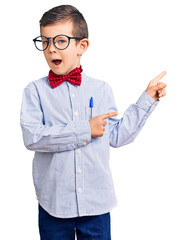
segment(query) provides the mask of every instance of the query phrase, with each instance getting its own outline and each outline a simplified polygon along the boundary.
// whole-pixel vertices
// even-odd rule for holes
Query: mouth
[[[53,62],[52,63],[56,66],[60,65],[62,61],[61,59],[55,59],[51,61]]]

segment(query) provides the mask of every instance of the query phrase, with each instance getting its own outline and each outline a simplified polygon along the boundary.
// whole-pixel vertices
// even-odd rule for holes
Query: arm
[[[109,134],[110,145],[114,147],[119,147],[127,144],[132,142],[136,137],[144,125],[147,119],[155,108],[159,101],[159,98],[164,97],[166,93],[165,89],[167,85],[162,82],[158,81],[166,75],[166,70],[156,77],[150,81],[147,88],[136,103],[131,105],[124,114],[122,118],[118,120],[114,118],[109,118],[109,130],[110,136]],[[109,111],[117,111],[112,91],[109,85],[108,95],[109,97]]]
[[[134,140],[144,125],[147,119],[155,108],[159,101],[155,102],[156,101],[152,98],[144,91],[140,98],[139,99],[136,104],[132,104],[124,113],[122,118],[121,119],[109,118],[108,124],[109,128],[109,138],[110,146],[115,147],[120,147],[124,145],[128,144],[134,141]],[[117,111],[117,110],[111,88],[109,88],[109,102],[110,108],[109,106],[109,111]]]
[[[71,150],[80,147],[84,146],[91,141],[90,126],[88,120],[70,121],[65,125],[56,125],[48,126],[44,124],[42,108],[40,102],[39,97],[36,90],[30,87],[24,89],[22,102],[21,113],[21,122],[20,122],[22,130],[24,143],[27,149],[35,151],[44,152],[57,152]]]

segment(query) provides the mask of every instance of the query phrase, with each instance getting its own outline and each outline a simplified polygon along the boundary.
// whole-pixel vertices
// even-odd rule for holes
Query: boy
[[[48,76],[32,82],[24,89],[21,112],[21,124],[25,146],[30,150],[35,151],[33,162],[33,178],[37,197],[39,204],[39,232],[42,240],[74,240],[76,231],[78,240],[84,239],[91,240],[97,239],[106,240],[111,239],[110,228],[110,211],[117,205],[109,164],[109,146],[120,147],[133,141],[143,126],[146,120],[157,105],[159,98],[166,95],[165,89],[166,84],[158,81],[167,73],[163,72],[151,81],[146,89],[137,102],[129,107],[121,119],[116,119],[117,112],[111,87],[106,82],[94,79],[86,76],[80,65],[80,58],[87,49],[89,45],[87,24],[83,16],[75,7],[68,5],[62,5],[45,12],[40,21],[41,36],[34,39],[35,47],[43,52],[50,69]]]

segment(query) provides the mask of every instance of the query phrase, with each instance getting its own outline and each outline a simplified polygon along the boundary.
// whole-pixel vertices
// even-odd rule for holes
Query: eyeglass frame
[[[49,39],[52,39],[53,41],[54,46],[59,50],[65,50],[70,44],[70,40],[72,39],[81,40],[85,37],[81,38],[77,37],[72,37],[62,34],[58,34],[60,35],[56,35],[55,37],[48,37],[48,38],[45,36],[39,36],[33,39],[36,49],[38,49],[40,51],[44,51],[48,48],[50,41],[49,43]],[[59,36],[64,36],[68,38],[68,45],[63,49],[58,48],[55,44],[55,40],[57,36],[58,37]],[[36,42],[38,40],[35,40],[39,37],[43,37],[47,39],[47,47],[43,50],[41,50],[37,47]]]

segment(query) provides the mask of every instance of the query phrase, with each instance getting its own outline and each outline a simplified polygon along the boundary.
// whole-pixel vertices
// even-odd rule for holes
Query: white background
[[[48,74],[49,69],[42,53],[35,49],[32,39],[39,35],[39,20],[44,12],[55,6],[63,4],[70,4],[76,6],[83,14],[88,23],[90,35],[90,47],[82,58],[82,65],[86,75],[106,81],[112,86],[120,119],[129,105],[136,102],[138,98],[147,86],[148,82],[162,71],[166,70],[167,74],[162,80],[167,83],[167,96],[163,98],[148,120],[142,131],[132,144],[116,149],[111,149],[110,163],[113,176],[118,203],[117,207],[111,211],[112,240],[186,240],[186,156],[185,152],[186,122],[185,106],[186,70],[186,14],[185,1],[159,0],[102,1],[98,0],[90,1],[84,0],[64,1],[60,0],[28,1],[18,0],[4,2],[1,6],[1,92],[0,96],[1,110],[1,152],[0,185],[1,192],[0,205],[0,213],[1,225],[0,238],[6,240],[14,239],[25,240],[39,240],[37,203],[32,178],[32,164],[33,152],[27,150],[23,144],[21,129],[19,123],[22,94],[23,88],[30,82]]]

